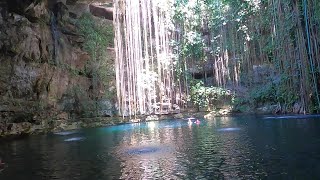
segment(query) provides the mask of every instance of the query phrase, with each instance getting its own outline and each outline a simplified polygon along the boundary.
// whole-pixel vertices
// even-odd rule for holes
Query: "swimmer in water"
[[[196,124],[200,124],[200,120],[198,118],[195,122]]]
[[[188,121],[188,124],[192,124],[192,122],[190,118]]]
[[[1,158],[0,157],[0,170],[3,169],[4,169],[5,165],[4,161],[3,163]]]

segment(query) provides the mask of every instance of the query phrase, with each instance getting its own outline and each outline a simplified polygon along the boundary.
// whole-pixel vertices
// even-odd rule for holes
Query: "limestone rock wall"
[[[0,2],[0,136],[15,135],[26,133],[30,133],[38,131],[59,130],[59,124],[74,124],[80,117],[113,116],[113,99],[108,99],[104,98],[105,91],[102,86],[97,85],[93,86],[93,79],[82,73],[86,67],[91,58],[82,48],[83,38],[77,31],[77,26],[72,22],[83,13],[75,7],[82,7],[83,12],[89,12],[88,4],[82,3],[80,4],[75,1],[69,1],[69,6],[66,2],[46,0],[8,0]]]

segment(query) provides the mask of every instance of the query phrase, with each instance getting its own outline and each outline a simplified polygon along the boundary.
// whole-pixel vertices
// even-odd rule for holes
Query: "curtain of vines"
[[[239,0],[176,0],[173,8],[175,13],[173,21],[176,27],[176,34],[174,38],[176,74],[180,91],[188,93],[193,73],[197,70],[193,68],[203,69],[204,79],[206,83],[207,66],[211,68],[213,77],[210,83],[214,85],[223,87],[228,86],[245,86],[249,88],[259,87],[260,91],[268,89],[268,93],[258,100],[280,104],[282,112],[293,112],[306,113],[319,111],[320,56],[319,45],[320,11],[320,2],[316,0],[249,0],[245,1]],[[268,67],[272,70],[269,80],[258,86],[254,81],[254,70],[258,67]]]

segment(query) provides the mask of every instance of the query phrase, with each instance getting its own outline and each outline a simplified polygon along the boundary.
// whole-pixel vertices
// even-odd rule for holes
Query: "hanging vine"
[[[118,103],[122,114],[147,114],[154,113],[167,103],[172,104],[179,104],[182,108],[187,106],[186,99],[191,95],[189,90],[193,89],[195,76],[200,74],[204,93],[212,87],[217,87],[233,89],[246,88],[253,95],[246,98],[263,99],[263,103],[280,104],[280,112],[296,112],[301,113],[316,112],[320,110],[319,90],[320,76],[319,37],[320,23],[319,2],[315,0],[300,0],[296,1],[284,0],[173,0],[162,1],[140,0],[115,0],[115,16],[117,60],[116,66],[117,74]],[[247,101],[252,102],[254,107],[262,103],[255,101]],[[210,95],[201,98],[207,99]],[[268,71],[261,75],[262,71]]]

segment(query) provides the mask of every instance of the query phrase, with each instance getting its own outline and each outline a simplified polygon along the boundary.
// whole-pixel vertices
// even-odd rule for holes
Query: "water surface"
[[[0,148],[0,156],[8,165],[0,174],[0,179],[10,179],[21,180],[30,179],[34,180],[41,179],[154,179],[277,179],[281,178],[288,179],[320,179],[320,118],[315,116],[307,117],[295,117],[284,118],[271,116],[239,116],[237,117],[222,117],[207,121],[201,119],[201,124],[190,124],[184,120],[172,120],[156,122],[140,123],[89,129],[52,134],[31,136],[23,139],[7,142],[1,141]]]

